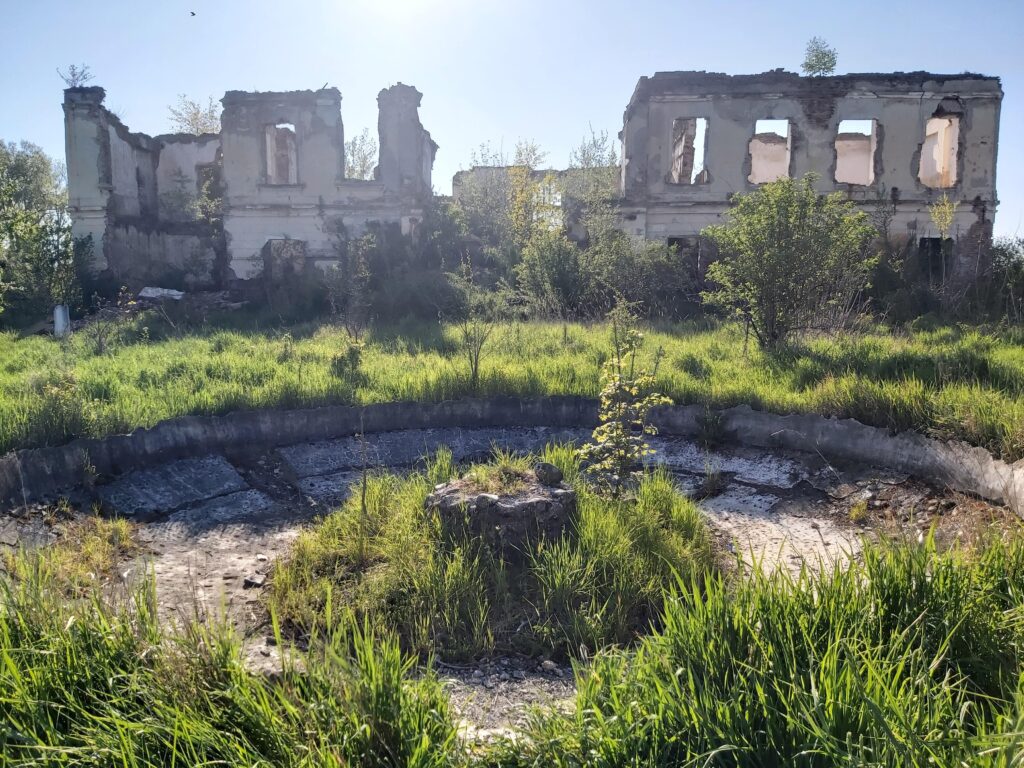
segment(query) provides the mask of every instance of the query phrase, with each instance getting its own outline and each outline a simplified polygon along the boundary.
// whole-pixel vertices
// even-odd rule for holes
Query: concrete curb
[[[48,498],[100,479],[168,461],[217,453],[240,453],[367,433],[420,428],[543,426],[560,427],[592,426],[597,420],[597,401],[579,397],[553,397],[531,399],[509,398],[471,399],[433,403],[387,403],[360,407],[332,406],[312,409],[245,411],[219,416],[191,416],[171,419],[126,435],[76,440],[59,447],[19,450],[0,458],[0,505],[7,507]],[[828,459],[849,460],[894,469],[999,503],[1024,516],[1024,459],[1010,465],[976,446],[930,439],[914,433],[889,434],[888,430],[866,426],[852,419],[842,420],[810,414],[776,415],[741,406],[713,413],[727,441],[766,448],[782,448],[820,453]],[[709,415],[703,406],[665,406],[652,413],[652,421],[663,435],[692,436],[700,433]]]

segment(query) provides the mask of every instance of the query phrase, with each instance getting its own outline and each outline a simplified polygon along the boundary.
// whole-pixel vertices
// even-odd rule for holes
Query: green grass
[[[699,587],[685,583],[668,603],[662,632],[645,640],[635,653],[613,651],[600,655],[581,676],[575,714],[538,715],[524,738],[505,746],[494,763],[509,766],[913,766],[1020,765],[1024,759],[1021,703],[1024,699],[1021,610],[1024,597],[1024,544],[993,544],[979,555],[938,554],[931,542],[868,549],[864,564],[814,577],[806,572],[795,580],[785,573],[728,584],[715,577]]]
[[[1020,766],[1024,760],[1024,541],[993,542],[979,550],[938,552],[930,540],[869,547],[863,564],[793,578],[784,573],[728,581],[711,573],[684,577],[667,593],[659,629],[632,649],[604,649],[578,668],[575,712],[537,712],[521,738],[466,752],[458,743],[453,715],[436,678],[405,655],[393,633],[346,618],[319,632],[300,665],[287,663],[276,675],[249,674],[243,666],[238,638],[220,628],[163,629],[154,617],[152,585],[116,606],[94,599],[67,601],[51,581],[52,569],[25,564],[17,581],[0,594],[0,766],[446,766],[629,767],[646,766]],[[453,594],[466,582],[452,579]]]
[[[49,339],[0,336],[0,450],[62,443],[74,437],[120,433],[185,414],[221,414],[240,409],[287,408],[409,400],[430,401],[489,395],[598,395],[600,368],[610,351],[607,330],[603,325],[520,323],[500,326],[485,351],[479,384],[473,387],[453,328],[422,324],[375,329],[368,339],[356,372],[333,362],[350,347],[343,332],[329,326],[301,325],[267,331],[237,318],[233,329],[224,324],[172,329],[154,317],[145,317],[126,326],[105,354],[96,354],[97,345],[90,333],[81,333],[65,344]],[[717,408],[742,404],[777,413],[805,412],[848,417],[896,430],[915,429],[933,436],[962,439],[1014,460],[1024,456],[1024,337],[1019,334],[986,335],[979,330],[950,328],[906,334],[883,329],[840,337],[809,339],[774,357],[765,356],[751,343],[746,353],[740,328],[676,325],[647,333],[647,354],[662,346],[666,354],[659,367],[658,386],[677,403],[698,403]]]
[[[244,669],[238,639],[222,628],[193,627],[186,631],[164,631],[153,616],[151,592],[142,591],[116,609],[100,601],[66,602],[39,573],[3,593],[0,614],[0,766],[309,766],[419,766],[432,768],[452,765],[457,758],[455,730],[444,693],[431,674],[411,676],[412,661],[401,654],[395,641],[348,624],[321,641],[319,654],[304,657],[301,669],[287,664],[274,676],[251,674]]]
[[[657,626],[665,593],[678,573],[696,578],[713,567],[709,533],[697,508],[675,491],[670,477],[661,470],[643,478],[633,500],[609,501],[578,481],[579,467],[575,452],[567,446],[551,446],[541,458],[559,466],[578,491],[578,510],[573,532],[556,541],[540,541],[517,563],[508,562],[464,531],[444,530],[437,520],[424,512],[424,501],[436,483],[450,480],[454,469],[446,452],[423,472],[404,477],[380,473],[367,477],[365,499],[358,486],[344,507],[317,522],[299,537],[290,556],[276,565],[270,580],[269,606],[278,617],[301,632],[310,633],[354,613],[357,619],[395,631],[407,651],[423,656],[435,653],[450,659],[474,657],[495,651],[554,654],[628,644]],[[468,477],[492,477],[495,469],[513,461],[500,455],[493,466],[469,468]]]

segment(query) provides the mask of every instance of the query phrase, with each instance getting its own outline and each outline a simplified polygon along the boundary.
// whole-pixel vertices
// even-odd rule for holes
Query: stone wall
[[[335,406],[293,411],[245,411],[218,417],[191,416],[168,420],[148,429],[138,429],[130,434],[98,439],[81,439],[59,447],[16,451],[0,459],[0,504],[9,506],[54,496],[92,481],[176,459],[220,453],[242,453],[366,433],[422,428],[543,426],[556,427],[590,427],[597,422],[597,401],[573,396],[532,399],[504,398],[426,403],[391,403],[358,407]],[[780,416],[743,406],[721,411],[721,428],[729,441],[752,446],[816,452],[829,459],[846,460],[894,469],[1007,505],[1024,516],[1024,459],[1012,465],[992,457],[986,450],[961,443],[932,440],[913,433],[890,434],[887,430],[866,426],[854,420],[840,420],[813,415]],[[662,435],[697,436],[707,412],[702,406],[669,406],[657,409],[652,416]]]

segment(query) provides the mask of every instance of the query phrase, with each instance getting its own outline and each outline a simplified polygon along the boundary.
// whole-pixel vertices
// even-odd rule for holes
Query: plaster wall
[[[851,75],[838,78],[805,78],[780,71],[759,76],[729,76],[704,73],[663,73],[641,80],[625,115],[623,128],[622,209],[629,216],[643,210],[648,237],[692,236],[703,226],[720,221],[733,193],[753,191],[749,150],[757,119],[790,120],[791,176],[818,173],[817,188],[823,192],[842,190],[853,200],[872,206],[879,195],[897,195],[899,215],[904,224],[915,220],[918,232],[929,228],[919,214],[943,194],[920,183],[918,175],[926,122],[937,111],[948,108],[960,111],[957,182],[947,193],[961,204],[957,224],[963,229],[978,220],[973,208],[976,200],[982,204],[990,221],[995,208],[995,171],[1001,92],[997,79],[978,76],[904,75]],[[834,181],[837,159],[836,140],[840,121],[845,120],[876,120],[875,174],[871,185],[838,184]],[[708,183],[699,185],[669,184],[673,120],[680,118],[708,118],[706,157]]]
[[[861,134],[839,134],[836,139],[836,167],[835,176],[837,183],[845,183],[864,186],[868,186],[873,182],[875,141],[873,135]]]
[[[208,134],[200,137],[184,136],[161,136],[156,139],[162,143],[156,168],[156,182],[158,194],[177,192],[181,185],[190,193],[197,193],[197,166],[213,164],[220,149],[220,139],[217,135]]]

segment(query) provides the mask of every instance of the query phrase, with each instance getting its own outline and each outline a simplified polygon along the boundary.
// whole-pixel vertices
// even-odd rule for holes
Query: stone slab
[[[351,437],[279,448],[279,454],[297,479],[334,473],[344,470],[359,470],[362,466],[375,467],[385,466],[398,467],[411,465],[445,445],[450,448],[456,461],[464,461],[488,455],[494,446],[517,452],[531,452],[539,450],[550,442],[578,441],[590,437],[589,429],[531,428],[464,429],[427,429],[405,430],[368,435],[363,439]]]
[[[149,541],[166,541],[194,537],[212,530],[234,525],[247,526],[262,525],[275,516],[276,508],[275,502],[261,491],[249,489],[206,500],[194,506],[171,513],[165,519],[145,527],[146,537]]]
[[[361,476],[360,472],[347,470],[326,475],[313,476],[299,479],[295,484],[299,491],[307,497],[318,503],[331,505],[340,504],[346,500],[350,494],[353,485],[359,482]]]
[[[174,511],[201,501],[248,489],[246,482],[228,461],[220,456],[207,456],[202,458],[180,460],[149,469],[132,472],[98,489],[98,493],[104,505],[123,515],[146,517]]]
[[[646,459],[650,463],[663,465],[671,470],[702,474],[712,471],[733,474],[739,482],[785,489],[791,488],[810,475],[808,467],[791,458],[763,451],[749,449],[725,450],[719,451],[706,449],[689,440],[654,436],[648,439],[648,444],[656,452]]]

